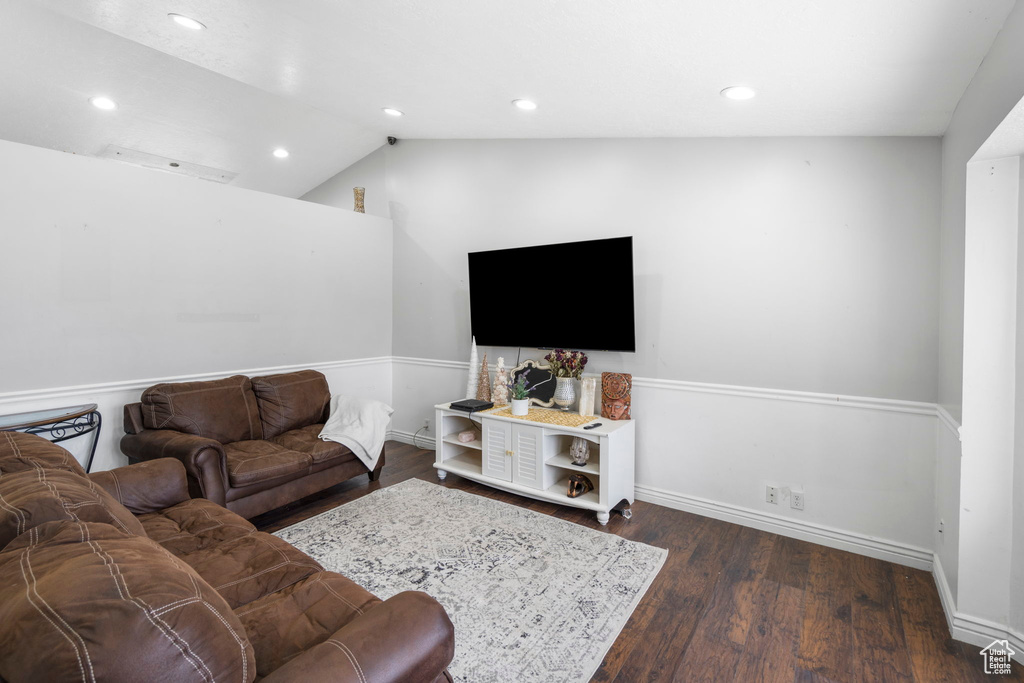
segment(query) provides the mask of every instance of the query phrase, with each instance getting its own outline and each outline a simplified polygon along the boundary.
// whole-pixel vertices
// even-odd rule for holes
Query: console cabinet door
[[[512,481],[512,425],[507,423],[484,419],[483,423],[482,436],[483,441],[482,468],[483,475],[504,481]]]
[[[517,484],[536,489],[542,489],[544,461],[542,450],[542,428],[523,425],[514,425],[512,431],[513,471],[512,481]]]

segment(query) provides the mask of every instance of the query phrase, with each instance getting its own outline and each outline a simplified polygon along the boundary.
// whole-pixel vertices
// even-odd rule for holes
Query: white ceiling
[[[0,111],[0,138],[93,155],[111,144],[239,173],[233,184],[296,197],[379,146],[388,133],[407,138],[672,137],[823,135],[942,135],[958,101],[1013,5],[1013,0],[519,0],[376,0],[370,3],[333,0],[171,0],[0,0],[0,83],[5,95]],[[757,87],[760,96],[749,102],[732,102],[717,96],[724,86],[741,83]],[[167,18],[168,11],[194,17],[209,27],[200,33],[182,29]],[[117,112],[98,112],[85,102],[100,91],[120,102]],[[540,108],[527,114],[509,104],[518,96],[536,100]],[[408,114],[399,120],[382,114],[381,106],[395,106]],[[277,145],[291,150],[284,162],[269,156]]]
[[[1024,155],[1024,99],[1021,99],[1009,113],[975,154],[971,160],[993,159],[1005,157]]]

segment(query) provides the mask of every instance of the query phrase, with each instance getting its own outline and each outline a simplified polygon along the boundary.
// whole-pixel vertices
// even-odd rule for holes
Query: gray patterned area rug
[[[582,682],[590,679],[666,559],[667,551],[487,498],[413,479],[381,490],[280,531],[275,534],[304,551],[329,569],[343,574],[383,599],[406,590],[423,590],[443,604],[456,628],[456,653],[449,670],[460,683],[538,682]]]

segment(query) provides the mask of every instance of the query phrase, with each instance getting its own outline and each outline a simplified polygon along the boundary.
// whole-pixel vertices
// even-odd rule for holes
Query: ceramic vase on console
[[[511,399],[511,414],[518,416],[525,416],[528,414],[529,404],[529,399]]]
[[[554,403],[560,407],[562,411],[568,411],[571,405],[575,402],[576,396],[573,377],[556,377],[556,387],[553,399]]]

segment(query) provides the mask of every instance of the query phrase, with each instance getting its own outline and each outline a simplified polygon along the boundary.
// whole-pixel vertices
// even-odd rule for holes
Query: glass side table
[[[85,468],[87,472],[91,469],[99,437],[102,421],[96,404],[85,404],[74,406],[40,410],[0,416],[0,431],[16,431],[41,435],[56,443],[87,434],[93,433],[92,443]]]

